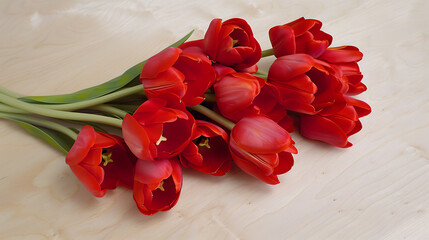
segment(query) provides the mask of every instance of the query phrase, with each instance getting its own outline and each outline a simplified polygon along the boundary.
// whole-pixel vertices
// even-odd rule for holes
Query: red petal
[[[268,118],[261,116],[253,116],[249,117],[246,117],[240,120],[235,126],[232,130],[231,134],[231,138],[236,142],[238,146],[246,151],[258,154],[266,154],[277,153],[283,151],[288,148],[292,141],[288,132],[272,120]]]
[[[173,47],[171,47],[155,55],[148,59],[143,68],[141,73],[140,78],[155,78],[160,73],[165,71],[171,67],[175,63],[179,56],[182,51],[181,49]]]
[[[337,124],[327,118],[316,115],[311,116],[309,115],[302,115],[300,123],[300,133],[305,137],[316,140],[319,140],[338,147],[347,147],[348,143],[347,139],[348,137]]]
[[[95,177],[91,174],[84,168],[78,165],[73,165],[75,166],[70,166],[70,167],[73,172],[82,183],[94,196],[99,197],[103,197],[105,194],[106,190],[102,190],[99,183]]]
[[[359,49],[353,46],[342,46],[340,47],[330,48],[328,49],[321,55],[319,59],[324,60],[331,63],[339,63],[356,62],[361,60],[363,56],[363,55],[359,50]]]
[[[278,184],[279,182],[277,176],[273,174],[266,175],[260,168],[255,165],[251,162],[244,159],[235,154],[234,151],[231,151],[231,155],[233,159],[237,166],[248,174],[265,182],[265,183],[272,184]]]
[[[85,125],[79,133],[75,142],[68,153],[66,157],[66,163],[71,166],[79,164],[84,158],[88,153],[89,151],[93,146],[96,140],[96,135],[95,131],[91,126],[87,125]]]
[[[283,174],[289,171],[292,167],[294,163],[294,160],[292,154],[288,152],[281,152],[278,154],[279,158],[279,164],[274,170],[274,174],[276,175]]]
[[[107,134],[99,132],[96,132],[96,140],[94,144],[93,148],[105,148],[113,146],[117,143],[114,139]]]
[[[122,131],[124,139],[127,145],[136,157],[150,161],[153,161],[153,157],[150,150],[150,145],[151,143],[147,134],[143,127],[130,115],[128,113],[123,120],[122,127]]]
[[[222,24],[222,20],[220,19],[213,19],[211,22],[207,31],[204,38],[204,49],[207,54],[211,59],[215,59],[219,43],[219,35],[221,28]]]
[[[357,113],[359,118],[362,117],[363,117],[371,113],[371,107],[366,103],[360,100],[353,98],[345,96],[345,98],[348,104],[352,105],[355,109]]]
[[[214,84],[214,88],[218,106],[223,115],[228,115],[233,114],[246,108],[251,105],[255,97],[259,94],[260,90],[260,85],[258,79],[250,74],[242,73],[235,73],[226,76]]]
[[[289,55],[278,58],[274,61],[269,70],[268,77],[269,81],[284,81],[305,73],[309,71],[314,65],[314,61],[312,57],[308,55],[304,54],[295,54],[293,55]]]
[[[184,97],[187,87],[183,82],[185,78],[182,72],[172,67],[171,67],[160,73],[155,77],[151,78],[141,78],[141,81],[144,87],[145,93],[148,98],[162,97],[163,95],[170,94],[175,94],[180,97]]]
[[[275,26],[269,30],[269,35],[273,50],[274,54],[277,58],[279,57],[296,53],[295,38],[294,32],[293,29],[287,26]]]
[[[169,177],[172,173],[173,169],[169,160],[167,159],[157,159],[156,161],[152,161],[138,160],[135,169],[135,180],[145,184],[159,184],[163,180]]]

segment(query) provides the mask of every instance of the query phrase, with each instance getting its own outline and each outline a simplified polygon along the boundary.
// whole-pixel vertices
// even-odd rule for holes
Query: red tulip
[[[332,42],[332,37],[328,34],[320,30],[322,25],[320,21],[313,19],[298,18],[299,19],[281,26],[276,26],[270,29],[269,34],[274,54],[277,57],[299,53],[303,53],[308,54],[315,58],[318,58]]]
[[[293,165],[293,158],[291,153],[297,153],[296,149],[293,145],[293,142],[288,132],[272,120],[266,117],[259,115],[255,115],[242,118],[231,131],[230,145],[230,149],[232,157],[237,166],[247,173],[269,184],[278,184],[279,182],[277,175],[282,174],[290,170]]]
[[[144,87],[147,98],[161,98],[168,94],[174,94],[181,98],[185,105],[190,106],[197,105],[203,101],[205,92],[213,83],[215,79],[215,74],[210,61],[200,48],[196,47],[190,47],[183,49],[171,47],[161,52],[148,59],[141,72],[140,79]]]
[[[266,116],[274,121],[282,127],[289,132],[293,132],[294,130],[293,122],[292,117],[288,116],[287,111],[279,102],[279,96],[277,88],[269,83],[265,83],[260,92],[258,96],[256,96],[253,102],[255,108],[259,109],[259,113]]]
[[[228,135],[222,128],[214,124],[200,120],[196,120],[197,128],[193,137],[194,140],[188,145],[180,155],[180,159],[183,166],[187,167],[191,167],[199,171],[216,176],[221,176],[230,170],[231,164],[231,156],[228,149]]]
[[[166,211],[172,208],[176,204],[180,194],[182,185],[182,171],[180,165],[177,161],[177,159],[156,159],[158,160],[153,162],[142,160],[138,160],[135,171],[133,195],[137,206],[141,213],[148,215],[152,215],[159,211]]]
[[[361,60],[363,55],[358,48],[351,46],[341,46],[343,47],[329,48],[318,58],[321,60],[325,61],[341,70],[345,82],[348,86],[347,95],[356,95],[364,92],[367,88],[361,81],[363,77],[359,69],[357,62]]]
[[[322,61],[317,60],[306,54],[295,54],[281,57],[275,60],[271,66],[268,75],[268,81],[278,89],[280,98],[280,102],[286,109],[301,113],[310,114],[314,114],[342,99],[342,96],[346,89],[341,79],[341,72],[332,67],[328,64]]]
[[[205,52],[211,59],[220,64],[232,67],[237,70],[245,69],[251,67],[258,62],[261,57],[261,49],[259,44],[254,37],[251,28],[245,20],[237,18],[233,18],[222,23],[222,19],[216,19],[212,20],[204,38],[204,48]]]
[[[123,121],[122,130],[125,141],[134,155],[141,159],[152,161],[156,158],[170,158],[180,153],[190,142],[195,126],[195,120],[192,115],[186,109],[183,103],[175,95],[166,95],[163,99],[157,98],[153,98],[146,101],[136,110],[133,116],[127,115]]]
[[[260,92],[261,87],[265,84],[265,80],[248,73],[238,73],[230,68],[217,66],[215,68],[218,73],[218,79],[213,86],[215,92],[217,105],[222,115],[234,121],[238,121],[244,116],[249,114],[258,113],[258,110],[253,107],[252,103],[255,98]]]
[[[107,189],[115,189],[120,183],[132,189],[133,182],[132,178],[134,166],[136,159],[130,152],[122,139],[117,136],[96,132],[91,126],[87,125],[83,127],[76,140],[66,157],[66,162],[77,177],[92,194],[97,197],[103,197]]]
[[[340,109],[333,107],[327,109],[316,115],[310,115],[302,114],[300,118],[300,133],[305,137],[316,140],[322,141],[335,146],[345,148],[352,146],[352,144],[348,141],[348,137],[356,133],[361,130],[362,126],[359,118],[367,115],[372,111],[369,105],[362,101],[348,97],[345,97],[346,105]]]

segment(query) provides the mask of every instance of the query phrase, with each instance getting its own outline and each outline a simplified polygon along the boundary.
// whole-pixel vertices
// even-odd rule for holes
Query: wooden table
[[[356,45],[364,52],[364,59],[360,64],[368,91],[358,97],[368,102],[373,108],[372,115],[363,118],[364,129],[350,140],[355,145],[349,149],[339,149],[301,138],[297,133],[293,134],[299,153],[292,171],[280,177],[281,185],[268,186],[246,175],[235,168],[226,177],[218,178],[204,175],[188,169],[184,170],[184,185],[179,203],[169,212],[146,216],[139,213],[132,198],[132,192],[121,187],[99,199],[92,197],[80,183],[64,162],[64,156],[53,148],[29,135],[12,122],[0,120],[0,239],[222,239],[429,239],[429,70],[429,33],[428,2],[424,0],[395,1],[381,0],[368,1],[264,0],[168,1],[23,1],[5,0],[0,2],[0,86],[28,95],[42,95],[68,93],[101,83],[120,74],[127,68],[159,51],[191,30],[196,29],[193,39],[202,38],[212,18],[219,17],[224,19],[239,17],[247,19],[263,49],[270,47],[267,32],[270,27],[288,22],[302,16],[319,19],[324,22],[323,29],[334,36],[333,46]]]

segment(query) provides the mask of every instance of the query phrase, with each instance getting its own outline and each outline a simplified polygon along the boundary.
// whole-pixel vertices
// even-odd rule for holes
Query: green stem
[[[214,93],[205,93],[204,96],[204,101],[207,102],[213,103],[216,102],[216,97]]]
[[[76,140],[77,136],[77,134],[69,128],[57,123],[43,119],[33,117],[26,115],[16,114],[6,113],[0,112],[0,118],[9,119],[13,119],[29,123],[36,125],[54,130],[62,133],[68,136],[74,140]]]
[[[262,58],[274,55],[273,49],[268,49],[263,51],[262,52]]]
[[[136,94],[140,93],[144,94],[144,89],[142,84],[136,86],[123,89],[120,90],[97,98],[79,102],[66,104],[37,104],[37,106],[56,110],[68,111],[72,111],[80,109],[87,108],[105,103],[125,97]]]
[[[0,93],[4,94],[11,97],[16,98],[24,97],[23,95],[16,93],[5,88],[1,87],[0,88]]]
[[[91,108],[91,109],[103,112],[108,113],[119,116],[122,118],[124,118],[126,114],[128,114],[127,112],[120,109],[112,106],[106,105],[102,104],[104,105],[99,105],[92,107]]]
[[[23,110],[8,106],[8,105],[0,103],[0,112],[9,113],[15,113],[24,114],[29,112]]]
[[[232,130],[232,129],[235,125],[236,124],[217,113],[201,105],[191,106],[190,108],[206,116],[220,124],[227,128],[227,129]]]
[[[121,128],[122,124],[122,120],[114,118],[103,116],[91,114],[71,112],[61,111],[49,109],[32,104],[26,103],[16,99],[0,93],[0,101],[12,107],[14,107],[33,113],[40,115],[61,119],[75,120],[84,121],[95,122],[109,125]]]

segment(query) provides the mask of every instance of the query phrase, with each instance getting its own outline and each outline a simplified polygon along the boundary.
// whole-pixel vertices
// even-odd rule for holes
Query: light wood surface
[[[193,39],[202,38],[212,18],[219,17],[224,19],[240,17],[249,21],[263,49],[269,48],[268,29],[272,26],[282,24],[302,16],[323,20],[323,29],[334,36],[333,46],[357,45],[365,55],[360,65],[368,91],[358,97],[368,102],[373,108],[372,115],[363,118],[364,129],[350,140],[355,145],[349,149],[340,149],[304,139],[293,133],[299,153],[295,157],[296,163],[291,172],[281,176],[279,186],[269,186],[246,175],[235,168],[226,177],[218,178],[204,175],[191,170],[185,170],[182,195],[177,205],[171,211],[148,217],[139,213],[132,198],[132,192],[123,188],[110,192],[102,199],[93,198],[72,174],[60,152],[27,134],[13,123],[0,120],[0,240],[27,239],[304,239],[429,239],[429,26],[429,5],[427,0],[391,1],[386,0],[360,1],[275,0],[157,1],[26,1],[4,0],[0,2],[0,85],[27,95],[42,95],[67,93],[98,84],[121,74],[124,70],[174,42],[192,29],[197,29]]]

